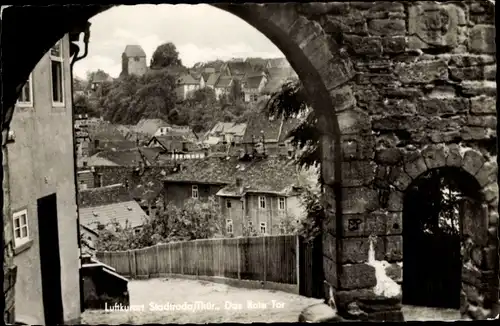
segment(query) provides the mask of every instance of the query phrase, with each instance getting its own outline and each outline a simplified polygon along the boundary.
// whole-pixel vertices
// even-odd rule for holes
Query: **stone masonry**
[[[470,240],[464,247],[462,310],[464,318],[483,319],[498,314],[498,185],[497,180],[495,4],[489,0],[464,0],[460,1],[419,1],[244,4],[218,4],[214,5],[239,17],[263,33],[282,51],[302,81],[318,117],[321,132],[322,176],[324,183],[324,202],[328,218],[324,223],[324,268],[327,293],[332,293],[340,314],[347,318],[374,320],[401,320],[401,292],[396,285],[402,282],[403,203],[404,193],[413,180],[431,169],[441,167],[460,167],[480,183],[484,214],[471,218],[479,227],[467,229]],[[3,98],[4,127],[8,126],[9,108],[15,101],[17,92],[44,51],[79,21],[85,21],[107,8],[89,5],[85,7],[53,6],[46,10],[24,8],[16,14],[4,9],[2,20]],[[16,25],[28,20],[38,27],[24,34]],[[386,277],[391,278],[391,292],[378,286]]]

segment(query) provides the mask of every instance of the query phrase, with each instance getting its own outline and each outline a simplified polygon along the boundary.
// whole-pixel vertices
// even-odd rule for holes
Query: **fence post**
[[[155,251],[156,255],[155,254],[156,259],[155,259],[156,275],[157,273],[156,277],[159,277],[160,275],[159,260],[159,244],[156,244],[155,247],[156,247]]]
[[[134,273],[137,279],[138,274],[138,270],[137,257],[137,251],[135,250],[133,250],[134,264]]]
[[[171,248],[171,242],[170,242],[166,245],[168,245],[168,250],[169,256],[168,254],[169,262],[169,273],[171,276],[172,272],[172,265]]]
[[[198,240],[197,238],[194,242],[194,247],[195,247],[194,251],[196,255],[195,258],[195,262],[196,276],[199,276],[199,272],[200,256],[198,250]]]
[[[266,239],[267,235],[264,235],[263,238],[263,248],[264,264],[264,277],[263,281],[265,284],[267,277],[267,256]]]
[[[236,238],[237,254],[237,270],[238,280],[241,280],[241,260],[240,243],[240,238]],[[222,243],[221,246],[222,248]]]
[[[296,272],[297,290],[297,294],[301,295],[300,294],[300,236],[298,235],[296,235]]]
[[[183,242],[180,242],[180,249],[181,257],[180,261],[181,267],[181,274],[184,275],[184,257],[183,246]]]

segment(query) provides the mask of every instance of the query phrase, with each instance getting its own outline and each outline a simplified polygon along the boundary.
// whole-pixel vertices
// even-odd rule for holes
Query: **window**
[[[199,196],[198,191],[198,187],[197,185],[193,185],[192,188],[192,198],[197,199],[198,199]]]
[[[231,208],[231,201],[230,200],[226,200],[226,206],[227,208]]]
[[[50,51],[51,69],[52,100],[53,105],[59,106],[64,105],[64,90],[63,67],[62,42],[58,41],[52,48]]]
[[[266,207],[266,198],[264,196],[260,196],[259,199],[259,206],[261,209],[265,209]]]
[[[141,61],[140,60],[140,58],[138,57],[134,57],[134,60],[137,62]]]
[[[23,210],[13,214],[14,228],[14,230],[15,246],[18,247],[28,242],[29,240],[28,222],[27,217],[27,209]]]
[[[279,199],[279,210],[285,210],[285,198],[281,197]]]
[[[260,225],[260,233],[262,234],[266,234],[267,232],[267,223],[265,222],[261,222]]]
[[[19,98],[18,99],[17,103],[19,106],[28,107],[32,107],[33,105],[33,90],[32,79],[32,75],[31,73],[26,83],[23,87]]]
[[[226,222],[226,231],[228,234],[232,234],[233,232],[233,224],[232,219],[227,219]]]

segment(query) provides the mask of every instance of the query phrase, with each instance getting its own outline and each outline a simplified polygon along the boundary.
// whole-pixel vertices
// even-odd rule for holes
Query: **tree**
[[[152,56],[150,66],[155,69],[164,68],[172,66],[181,66],[182,63],[179,57],[179,53],[176,48],[174,44],[170,42],[161,45],[157,47]]]
[[[297,161],[298,166],[319,166],[320,162],[319,146],[320,138],[320,133],[317,127],[317,118],[314,111],[309,109],[310,103],[304,88],[300,81],[288,81],[282,85],[280,90],[271,95],[264,108],[264,112],[268,115],[277,118],[289,119],[300,115],[305,114],[306,118],[293,130],[288,134],[292,139],[292,145],[298,150],[299,154]]]
[[[235,79],[233,79],[229,94],[229,101],[234,104],[235,103],[237,103],[241,101],[244,95],[243,94],[241,83],[239,80]]]

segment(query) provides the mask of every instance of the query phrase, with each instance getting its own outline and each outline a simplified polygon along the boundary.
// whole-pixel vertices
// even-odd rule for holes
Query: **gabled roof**
[[[260,142],[263,135],[266,142],[275,142],[279,141],[282,121],[281,119],[274,119],[270,120],[264,113],[258,113],[260,114],[255,114],[248,120],[246,130],[242,142],[245,143]]]
[[[146,167],[143,172],[140,176],[139,180],[131,182],[129,190],[131,197],[142,205],[144,205],[158,197],[163,188],[163,183],[162,179],[170,173],[172,166],[170,165],[168,166],[156,166]]]
[[[80,167],[84,167],[84,162],[89,166],[120,166],[117,164],[107,159],[100,157],[95,154],[95,155],[88,157],[79,157],[77,161],[77,166]]]
[[[177,85],[198,85],[199,83],[200,82],[196,80],[189,74],[184,74],[180,76],[179,76],[177,80]]]
[[[117,184],[104,187],[92,188],[84,190],[80,190],[78,193],[78,204],[80,208],[88,207],[92,207],[106,205],[115,203],[124,202],[132,200],[128,191],[124,184]]]
[[[202,74],[201,72],[201,76],[202,76],[204,81],[206,82],[204,83],[207,83],[209,78],[211,74],[212,73],[203,72]]]
[[[138,148],[132,148],[134,149],[102,151],[94,155],[98,157],[103,158],[116,164],[120,166],[138,166],[142,161],[144,164],[144,159],[140,152]]]
[[[299,177],[300,168],[290,159],[282,157],[268,157],[268,158],[254,161],[244,164],[243,163],[233,177],[234,179],[233,183],[221,189],[217,194],[219,196],[241,196],[247,193],[267,193],[285,196],[290,196],[300,192],[298,188],[303,187],[309,184],[309,180],[305,181]],[[236,178],[241,179],[241,185],[236,185]]]
[[[146,57],[146,54],[140,45],[128,45],[125,47],[124,54],[128,57]]]
[[[220,73],[211,73],[208,78],[206,82],[206,85],[209,86],[215,86],[220,76]]]
[[[173,173],[163,178],[167,182],[183,182],[203,184],[230,184],[232,181],[232,177],[236,171],[239,162],[236,157],[231,157],[228,159],[225,157],[208,157],[208,158],[197,160],[186,160],[181,163],[181,170]]]
[[[241,123],[237,124],[235,123],[232,127],[227,130],[226,133],[233,134],[236,136],[240,136],[242,137],[244,136],[247,125],[246,123]]]
[[[285,66],[289,66],[289,64],[286,58],[271,58],[273,59],[268,59],[268,62],[271,67],[271,68],[278,67],[283,65]]]
[[[233,77],[229,76],[221,76],[218,80],[215,86],[217,88],[226,88],[230,87],[233,80]]]
[[[250,64],[249,62],[243,61],[233,61],[227,63],[227,68],[228,66],[231,75],[245,75],[245,74],[253,72],[253,68]]]
[[[123,227],[127,224],[133,228],[143,225],[145,221],[149,218],[136,201],[131,200],[129,201],[121,202],[91,207],[79,208],[80,223],[92,229],[96,230],[99,224],[106,224],[115,220]]]
[[[245,79],[245,83],[244,88],[247,89],[254,89],[258,88],[262,81],[265,77],[262,75],[259,75],[255,76],[248,77]]]
[[[284,80],[295,77],[296,73],[294,72],[293,68],[289,67],[283,68],[273,67],[275,68],[270,68],[266,69],[266,71],[270,78],[280,78]]]

